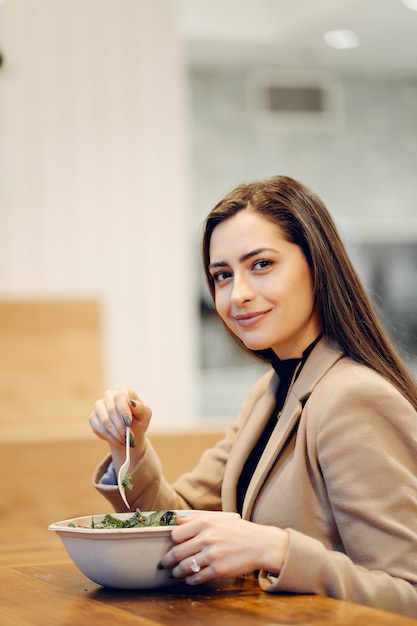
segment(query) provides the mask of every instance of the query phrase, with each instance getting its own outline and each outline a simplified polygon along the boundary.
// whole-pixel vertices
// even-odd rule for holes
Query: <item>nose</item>
[[[252,300],[254,296],[254,291],[252,287],[249,279],[243,273],[239,273],[235,272],[233,279],[233,285],[231,295],[231,301],[233,305],[239,306],[248,301]]]

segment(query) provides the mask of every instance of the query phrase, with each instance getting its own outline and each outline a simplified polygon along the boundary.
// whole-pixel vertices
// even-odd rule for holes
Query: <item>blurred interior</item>
[[[0,325],[1,336],[0,433],[4,464],[19,450],[22,476],[28,454],[19,445],[76,442],[81,456],[72,481],[89,489],[88,474],[106,447],[92,438],[87,419],[95,400],[105,388],[128,384],[136,389],[155,412],[152,428],[156,436],[215,433],[235,414],[249,386],[260,373],[260,366],[242,357],[223,334],[207,297],[200,260],[201,227],[206,214],[225,193],[241,182],[281,173],[300,179],[324,198],[383,320],[411,367],[417,372],[417,6],[407,0],[112,0],[5,0],[0,3]],[[349,35],[346,48],[328,46],[323,34],[337,30]],[[73,505],[59,508],[59,513],[84,514]],[[47,454],[43,448],[30,462]]]

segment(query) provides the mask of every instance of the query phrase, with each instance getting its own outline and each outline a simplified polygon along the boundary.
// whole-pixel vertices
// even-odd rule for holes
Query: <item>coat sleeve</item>
[[[259,397],[263,396],[265,389],[270,383],[271,372],[260,377],[243,403],[237,419],[227,426],[224,438],[211,448],[204,452],[197,465],[189,472],[182,475],[173,484],[169,484],[163,474],[162,465],[150,441],[148,439],[145,453],[131,473],[133,488],[128,497],[132,510],[139,508],[144,511],[163,509],[181,509],[222,510],[222,488],[225,469],[231,449],[242,426],[248,419]],[[115,511],[126,511],[125,506],[121,498],[116,485],[103,484],[102,479],[106,473],[111,459],[110,454],[98,466],[93,477],[93,485],[112,505]]]
[[[261,571],[259,580],[262,587],[269,592],[285,591],[320,594],[410,616],[417,617],[417,413],[404,398],[378,375],[356,365],[351,372],[342,367],[313,393],[305,407],[307,449],[311,470],[311,480],[324,485],[342,544],[341,551],[330,550],[318,539],[290,529],[290,546],[284,566],[277,577]]]
[[[199,462],[193,470],[183,475],[171,485],[164,477],[161,462],[150,441],[148,439],[145,453],[131,473],[133,488],[129,493],[128,498],[132,510],[139,508],[144,511],[163,509],[185,509],[222,510],[221,491],[225,465],[235,437],[236,422],[228,426],[224,437],[218,444],[204,452]],[[102,480],[111,461],[110,454],[98,466],[93,477],[93,485],[112,505],[116,511],[126,511],[125,506],[120,496],[116,485],[103,484]]]

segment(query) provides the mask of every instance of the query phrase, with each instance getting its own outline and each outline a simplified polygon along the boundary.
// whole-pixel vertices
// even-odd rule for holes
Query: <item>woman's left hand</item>
[[[172,539],[176,545],[165,554],[161,562],[161,567],[171,570],[173,578],[183,578],[189,584],[193,585],[205,582],[215,578],[236,577],[257,570],[263,569],[278,575],[284,562],[289,542],[289,532],[276,527],[260,525],[240,518],[229,513],[217,512],[213,513],[195,514],[178,519],[178,525],[172,529]]]

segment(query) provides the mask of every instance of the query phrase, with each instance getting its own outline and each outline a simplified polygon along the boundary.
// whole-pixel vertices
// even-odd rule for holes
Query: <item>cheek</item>
[[[314,309],[314,294],[312,282],[311,278],[308,276],[300,276],[299,282],[295,285],[296,293],[298,293],[298,299],[299,303],[306,312]]]
[[[306,296],[312,301],[310,302],[314,302],[314,289],[313,280],[310,271],[308,271],[307,275],[304,275],[304,281],[303,283],[306,294]]]
[[[224,290],[219,290],[219,292],[215,293],[215,298],[214,300],[215,308],[219,316],[224,320],[227,318],[227,314],[229,309],[229,305],[230,301],[226,294],[226,290],[222,289]]]
[[[220,316],[221,313],[220,313],[223,307],[222,297],[221,296],[221,292],[220,292],[216,290],[214,296],[214,305],[217,312]]]

